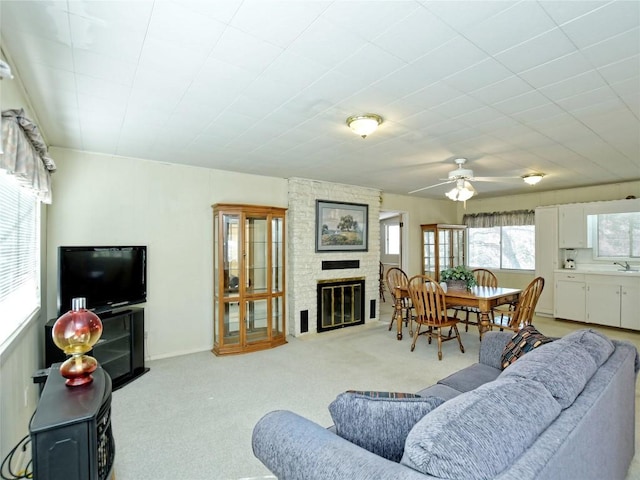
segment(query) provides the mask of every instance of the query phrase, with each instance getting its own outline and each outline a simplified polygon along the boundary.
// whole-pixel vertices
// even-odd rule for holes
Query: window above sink
[[[633,267],[626,268],[627,262],[632,262],[640,259],[640,212],[624,212],[620,213],[606,213],[587,216],[588,235],[593,249],[594,260],[607,260],[620,263],[620,271],[630,271]]]

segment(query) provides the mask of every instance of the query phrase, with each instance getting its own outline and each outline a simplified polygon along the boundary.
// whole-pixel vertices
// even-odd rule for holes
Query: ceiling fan
[[[449,171],[447,180],[436,184],[424,187],[408,192],[408,194],[416,193],[424,190],[451,183],[455,183],[456,187],[451,191],[446,194],[450,199],[454,200],[465,201],[476,193],[470,181],[502,182],[507,181],[511,181],[517,177],[475,177],[471,169],[463,168],[468,159],[462,158],[457,158],[454,161],[457,166],[456,170]]]

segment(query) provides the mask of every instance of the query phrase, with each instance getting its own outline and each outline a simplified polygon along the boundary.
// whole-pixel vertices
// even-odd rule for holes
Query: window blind
[[[4,343],[19,326],[40,306],[39,277],[40,273],[39,244],[39,228],[40,204],[33,191],[20,186],[16,178],[0,169],[0,345]]]

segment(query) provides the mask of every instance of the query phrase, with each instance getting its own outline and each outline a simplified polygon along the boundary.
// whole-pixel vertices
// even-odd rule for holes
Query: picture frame
[[[343,251],[368,251],[368,205],[362,204],[321,200],[316,200],[316,252]]]

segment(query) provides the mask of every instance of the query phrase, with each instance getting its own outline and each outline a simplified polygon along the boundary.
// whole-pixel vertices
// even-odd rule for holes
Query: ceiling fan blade
[[[451,183],[455,181],[456,180],[449,180],[444,182],[432,185],[415,190],[408,192],[408,194],[412,194],[415,193],[432,188],[442,185]]]
[[[522,180],[521,177],[473,177],[472,179],[473,181],[488,182],[495,182],[500,183],[504,182],[508,183],[510,182],[514,182],[518,180]]]

